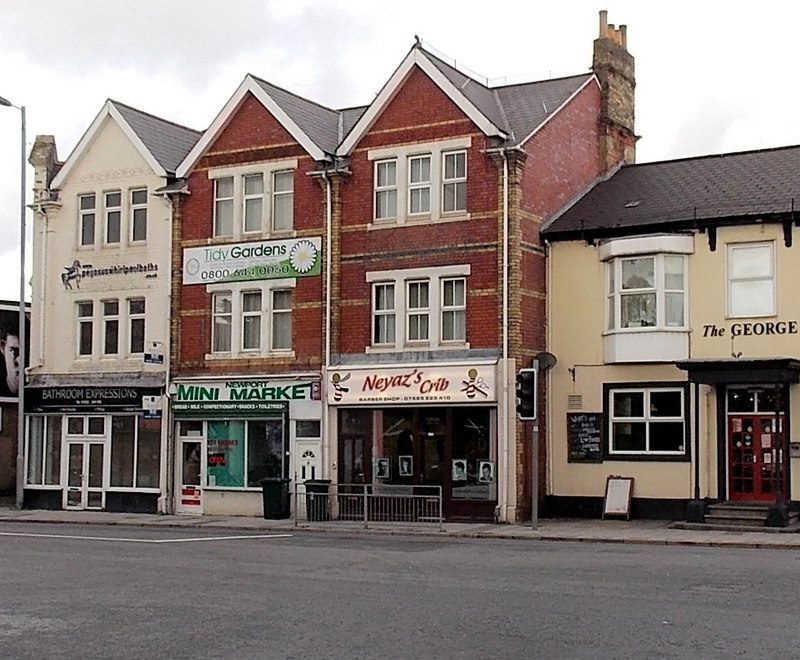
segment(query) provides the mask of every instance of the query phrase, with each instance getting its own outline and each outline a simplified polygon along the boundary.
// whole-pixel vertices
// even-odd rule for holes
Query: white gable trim
[[[588,86],[593,82],[600,88],[600,84],[595,74],[589,78],[577,89],[557,108],[549,114],[547,118],[543,121],[532,131],[526,136],[518,142],[518,145],[522,145],[529,140],[542,129],[564,108],[579,94]]]
[[[326,154],[297,125],[252,76],[248,74],[218,115],[177,169],[176,174],[177,178],[185,178],[199,159],[227,125],[233,117],[234,113],[248,92],[252,94],[265,108],[290,134],[305,150],[311,157],[318,161],[328,160]]]
[[[414,66],[418,66],[486,135],[505,137],[507,133],[492,122],[470,102],[458,88],[450,82],[447,78],[430,60],[421,49],[414,47],[376,97],[365,113],[361,117],[337,150],[337,155],[342,156],[348,155],[378,118],[397,93]]]
[[[71,153],[67,160],[51,183],[51,189],[57,189],[61,187],[81,158],[82,154],[93,142],[98,132],[107,118],[112,118],[118,125],[122,131],[156,175],[166,177],[167,173],[150,152],[139,137],[122,116],[111,100],[107,100],[103,107]]]

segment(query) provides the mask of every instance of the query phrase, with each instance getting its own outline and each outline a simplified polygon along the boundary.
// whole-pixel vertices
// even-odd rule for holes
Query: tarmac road
[[[517,540],[367,534],[343,536],[337,533],[86,525],[5,522],[0,525],[0,551],[4,576],[0,586],[0,656],[12,658],[452,658],[656,658],[796,657],[800,641],[797,551],[720,547],[577,543],[535,543]]]

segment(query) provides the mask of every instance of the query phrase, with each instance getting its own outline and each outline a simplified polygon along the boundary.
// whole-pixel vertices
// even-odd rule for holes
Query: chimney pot
[[[607,19],[608,10],[601,10],[599,13],[599,37],[604,39],[607,35],[608,28]]]

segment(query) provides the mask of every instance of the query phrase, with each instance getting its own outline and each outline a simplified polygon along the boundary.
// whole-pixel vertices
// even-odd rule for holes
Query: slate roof
[[[600,182],[542,229],[542,235],[550,240],[588,234],[597,236],[662,230],[668,227],[703,226],[740,221],[750,221],[762,217],[778,218],[791,217],[800,209],[800,146],[786,147],[623,166],[607,180]]]
[[[426,56],[471,103],[495,125],[504,129],[510,136],[510,142],[518,146],[533,132],[556,110],[590,79],[594,77],[592,73],[528,83],[502,86],[488,86],[458,70],[425,50],[420,49]]]
[[[334,110],[308,100],[256,77],[251,76],[277,104],[320,149],[327,153],[333,153],[341,138],[340,133],[340,113]]]
[[[141,111],[116,101],[109,100],[115,107],[157,161],[170,175],[174,175],[177,168],[203,133],[184,127]]]

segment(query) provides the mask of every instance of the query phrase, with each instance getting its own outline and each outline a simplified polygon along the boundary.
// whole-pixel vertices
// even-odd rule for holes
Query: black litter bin
[[[282,478],[267,478],[260,481],[262,489],[263,503],[263,515],[265,519],[284,519],[289,517],[290,513],[290,508],[289,487],[290,479]]]
[[[329,488],[332,480],[308,480],[304,482],[306,493],[306,499],[307,521],[325,521],[330,519],[329,508]]]

